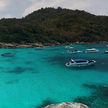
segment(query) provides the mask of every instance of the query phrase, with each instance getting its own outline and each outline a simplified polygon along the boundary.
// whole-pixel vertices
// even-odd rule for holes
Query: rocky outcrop
[[[21,44],[15,43],[8,43],[0,42],[0,48],[33,48],[42,47],[55,46],[60,46],[67,45],[71,45],[76,44],[74,45],[79,44],[98,44],[95,42],[90,43],[88,42],[77,42],[71,43],[67,42],[63,43],[56,42],[52,43],[43,43],[45,44],[39,43],[24,43],[26,44],[22,43]],[[108,43],[108,42],[102,41],[103,42],[98,42],[101,43]]]
[[[68,102],[64,102],[60,104],[54,104],[46,106],[45,108],[90,108],[88,106],[80,103],[74,103]]]
[[[42,47],[44,46],[40,43],[36,43],[24,44],[10,43],[4,43],[0,42],[0,48],[31,48],[38,47]]]

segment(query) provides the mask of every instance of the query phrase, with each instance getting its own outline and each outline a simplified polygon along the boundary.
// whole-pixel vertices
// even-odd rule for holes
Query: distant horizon
[[[108,16],[108,8],[107,3],[108,5],[108,0],[22,0],[24,1],[20,0],[0,0],[0,19],[3,18],[20,18],[24,17],[29,14],[41,8],[49,7],[53,7],[55,8],[60,7],[68,9],[77,10],[75,9],[82,10],[83,10],[92,14],[102,16]]]

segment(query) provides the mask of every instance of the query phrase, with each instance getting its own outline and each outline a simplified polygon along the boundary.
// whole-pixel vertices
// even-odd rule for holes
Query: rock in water
[[[64,102],[60,104],[54,104],[46,106],[45,108],[90,108],[88,106],[80,103],[74,103],[68,102]]]

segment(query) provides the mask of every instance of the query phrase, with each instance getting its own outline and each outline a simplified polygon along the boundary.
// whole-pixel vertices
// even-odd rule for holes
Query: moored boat
[[[103,53],[107,53],[108,55],[108,50],[107,50]]]
[[[5,53],[1,54],[1,56],[11,57],[15,55],[15,53]]]
[[[74,47],[68,46],[66,46],[65,49],[72,49]]]
[[[94,52],[99,52],[99,50],[95,48],[90,48],[92,49],[86,49],[85,53]]]
[[[77,50],[68,50],[67,53],[81,53],[83,51]]]
[[[75,67],[88,66],[93,65],[97,62],[95,60],[91,60],[83,59],[71,59],[71,61],[67,63],[66,62],[66,66],[71,67],[69,66]]]
[[[39,50],[43,49],[43,47],[36,47],[35,50]]]

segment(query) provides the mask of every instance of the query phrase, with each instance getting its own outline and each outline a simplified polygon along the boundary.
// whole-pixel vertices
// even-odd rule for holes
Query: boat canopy
[[[76,59],[73,61],[78,62],[85,62],[89,60],[84,59]]]
[[[3,53],[6,54],[14,54],[12,53]]]

